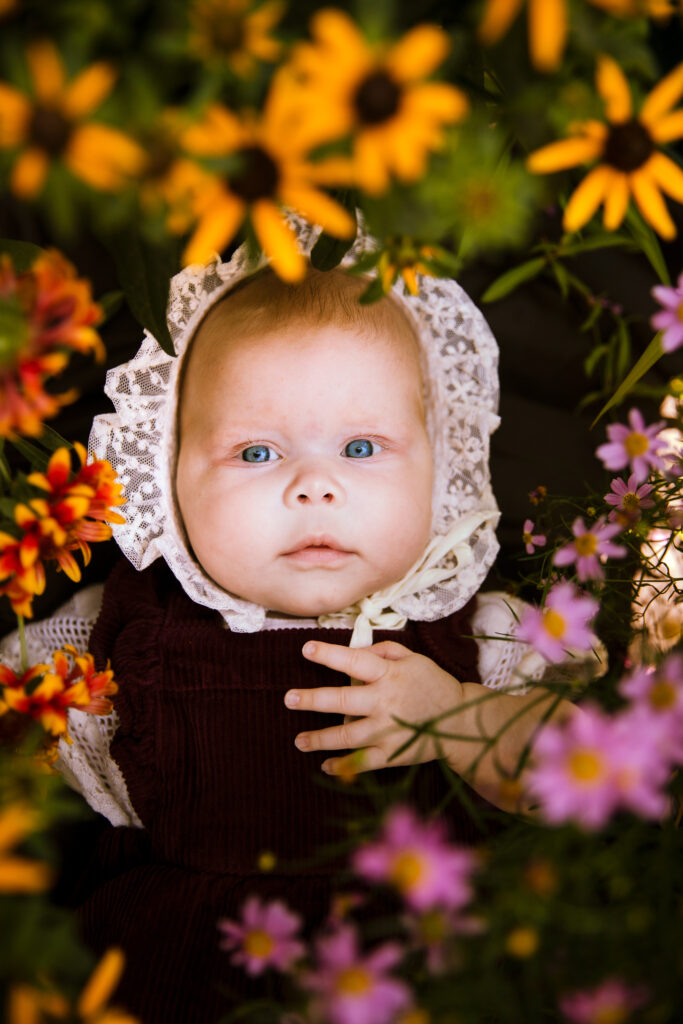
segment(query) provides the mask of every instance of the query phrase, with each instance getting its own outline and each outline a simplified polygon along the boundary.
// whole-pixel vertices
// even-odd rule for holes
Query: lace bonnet
[[[434,457],[435,473],[431,543],[421,560],[395,585],[333,616],[320,616],[320,625],[355,625],[353,645],[371,643],[372,627],[399,628],[407,618],[435,621],[462,607],[477,592],[498,551],[494,530],[499,513],[491,490],[489,467],[489,436],[498,424],[497,344],[483,316],[455,281],[420,276],[418,296],[403,295],[402,283],[394,285],[393,296],[412,321],[420,342],[423,373],[428,394],[427,426]],[[188,595],[195,602],[218,611],[232,631],[255,632],[263,628],[267,610],[223,590],[206,575],[190,551],[174,496],[177,397],[182,361],[194,333],[210,307],[241,280],[266,262],[252,260],[243,244],[229,262],[187,267],[172,279],[167,318],[177,357],[168,356],[147,331],[140,349],[129,362],[108,370],[105,389],[116,411],[95,417],[88,448],[95,457],[108,459],[124,485],[127,502],[122,510],[127,522],[112,527],[118,546],[139,571],[162,556]],[[320,230],[291,217],[301,250],[309,254]],[[341,266],[349,266],[376,243],[361,232]]]

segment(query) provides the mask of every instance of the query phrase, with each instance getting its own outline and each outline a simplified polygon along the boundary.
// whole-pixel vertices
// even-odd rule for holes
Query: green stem
[[[22,673],[28,669],[28,661],[26,645],[25,622],[23,615],[17,615],[18,623],[18,628],[21,652],[21,665]]]

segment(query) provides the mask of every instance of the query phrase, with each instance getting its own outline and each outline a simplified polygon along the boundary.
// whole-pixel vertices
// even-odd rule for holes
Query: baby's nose
[[[346,495],[343,487],[335,475],[323,467],[304,469],[298,472],[288,486],[285,492],[285,504],[289,507],[298,507],[302,505],[339,505],[344,504]]]

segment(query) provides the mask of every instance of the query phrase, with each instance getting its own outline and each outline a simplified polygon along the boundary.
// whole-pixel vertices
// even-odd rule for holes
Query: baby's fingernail
[[[303,655],[310,656],[314,654],[316,649],[316,646],[314,642],[307,642],[302,649]]]
[[[300,694],[296,691],[290,691],[286,693],[284,700],[285,704],[289,707],[294,707],[300,704]]]
[[[321,766],[321,770],[327,774],[331,774],[331,770],[330,768],[331,762],[326,761],[324,762],[323,762]]]
[[[295,738],[295,744],[299,750],[303,750],[309,748],[309,740],[307,736],[302,734]]]

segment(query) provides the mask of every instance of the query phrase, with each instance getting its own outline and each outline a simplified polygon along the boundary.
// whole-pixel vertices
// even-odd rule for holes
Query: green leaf
[[[28,460],[33,469],[43,472],[47,467],[49,460],[49,455],[32,443],[22,438],[17,438],[9,441],[16,450]]]
[[[59,432],[46,424],[43,424],[42,432],[36,440],[41,444],[51,453],[64,446],[69,449],[73,448],[73,444],[62,436]]]
[[[580,330],[583,334],[591,329],[604,311],[604,307],[597,301],[596,301],[587,317],[580,327]]]
[[[591,429],[609,409],[618,404],[625,398],[644,374],[655,364],[662,354],[661,337],[661,332],[658,332],[617,390],[603,407],[591,425]]]
[[[119,290],[115,290],[106,293],[97,300],[103,311],[103,321],[110,319],[119,309],[124,301],[125,295],[123,291]]]
[[[562,296],[566,299],[569,293],[569,276],[564,266],[557,260],[551,262],[551,268],[559,286]]]
[[[649,261],[662,283],[670,285],[671,281],[668,269],[657,236],[654,231],[640,216],[634,209],[630,208],[627,214],[626,222],[636,242]]]
[[[546,267],[546,259],[542,257],[537,257],[518,266],[506,272],[490,285],[481,298],[481,302],[491,302],[498,301],[512,292],[521,284],[534,278]]]
[[[38,257],[45,251],[32,243],[7,239],[0,239],[0,253],[8,253],[12,260],[13,266],[16,272],[22,272],[30,268]]]
[[[608,346],[605,344],[599,344],[593,348],[584,361],[584,370],[587,376],[591,376],[598,363],[606,354],[608,350]]]
[[[587,252],[612,247],[636,248],[635,244],[632,239],[620,235],[608,233],[599,233],[566,245],[562,244],[557,248],[558,255],[564,257],[578,255]]]
[[[379,300],[384,294],[382,282],[379,278],[375,278],[361,295],[358,301],[362,304],[371,304]]]

